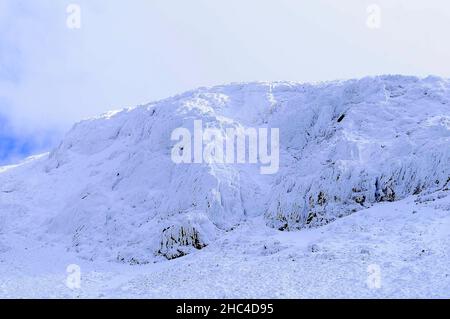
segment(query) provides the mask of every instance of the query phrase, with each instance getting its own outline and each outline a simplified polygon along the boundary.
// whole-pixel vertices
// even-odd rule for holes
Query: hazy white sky
[[[0,0],[0,113],[17,131],[66,130],[73,122],[108,110],[137,105],[197,87],[240,81],[269,80],[320,81],[389,73],[450,76],[450,2],[446,0],[389,0],[383,1],[343,0],[144,0]],[[68,29],[66,23],[68,16],[66,9],[73,2],[81,7],[81,29]],[[373,2],[381,8],[381,24],[379,29],[367,28],[367,7]]]

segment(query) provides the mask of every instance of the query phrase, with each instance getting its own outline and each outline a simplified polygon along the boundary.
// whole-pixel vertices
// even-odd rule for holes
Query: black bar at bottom
[[[368,315],[373,316],[385,316],[389,314],[391,308],[397,308],[403,316],[409,314],[417,315],[422,312],[429,316],[431,311],[445,311],[450,304],[449,300],[281,300],[276,300],[0,300],[1,311],[12,310],[15,315],[20,315],[22,311],[29,313],[37,314],[42,311],[61,317],[70,314],[70,316],[85,316],[93,313],[118,315],[128,319],[137,314],[140,318],[245,318],[274,318],[279,316],[301,318],[308,314],[321,315],[343,315],[360,318]]]

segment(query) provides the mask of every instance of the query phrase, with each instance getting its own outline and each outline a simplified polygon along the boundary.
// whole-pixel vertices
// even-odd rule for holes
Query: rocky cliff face
[[[398,76],[385,76],[313,85],[282,82],[237,84],[200,89],[150,104],[107,114],[77,124],[53,152],[29,160],[19,166],[0,168],[0,226],[2,233],[19,232],[43,242],[56,239],[88,260],[100,258],[133,263],[145,263],[160,258],[172,259],[204,247],[245,220],[263,215],[267,225],[285,231],[319,226],[382,201],[394,201],[410,195],[448,188],[450,183],[450,84],[447,80],[431,77],[423,79]],[[279,128],[279,170],[274,174],[261,175],[259,165],[248,163],[174,163],[171,156],[175,142],[171,138],[172,131],[181,127],[193,130],[195,120],[201,120],[204,127],[218,129]]]

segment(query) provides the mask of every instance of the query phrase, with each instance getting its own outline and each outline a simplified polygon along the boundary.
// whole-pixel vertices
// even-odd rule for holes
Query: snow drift
[[[285,231],[320,226],[381,201],[395,201],[410,195],[448,188],[450,183],[450,85],[449,80],[433,77],[423,79],[401,76],[383,76],[318,84],[302,84],[286,82],[235,84],[200,89],[157,102],[108,114],[76,124],[56,149],[49,154],[29,159],[19,166],[0,168],[0,233],[18,232],[35,237],[44,244],[56,239],[89,260],[101,258],[132,263],[145,263],[162,258],[172,259],[204,247],[245,220],[263,215],[267,225]],[[173,130],[180,127],[192,128],[193,121],[202,119],[205,126],[223,129],[227,127],[245,128],[256,127],[280,128],[280,169],[276,175],[260,175],[258,166],[250,164],[174,164],[171,159],[172,142],[170,138]]]

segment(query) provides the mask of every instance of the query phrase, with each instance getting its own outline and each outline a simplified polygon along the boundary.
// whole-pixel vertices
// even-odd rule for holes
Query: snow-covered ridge
[[[423,79],[401,76],[382,76],[312,85],[287,82],[235,84],[195,90],[147,105],[112,113],[76,124],[59,146],[50,154],[4,171],[0,169],[0,227],[3,233],[20,230],[45,242],[50,238],[56,238],[86,259],[106,258],[135,263],[144,263],[163,257],[171,259],[204,247],[248,219],[264,215],[265,224],[280,230],[293,230],[322,225],[379,202],[399,200],[409,195],[425,193],[448,188],[450,183],[450,86],[449,80],[433,77]],[[267,127],[280,129],[280,170],[276,175],[263,176],[253,165],[176,164],[171,161],[171,132],[178,127],[192,128],[193,120],[201,119],[205,126],[218,128],[235,127]]]

